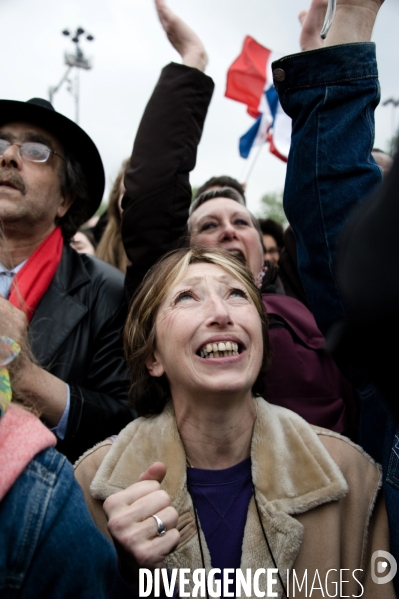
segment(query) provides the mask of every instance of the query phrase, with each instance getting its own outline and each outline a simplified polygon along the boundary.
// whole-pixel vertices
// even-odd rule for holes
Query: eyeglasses
[[[15,143],[11,143],[4,139],[0,139],[0,158],[2,158],[6,150],[11,146],[15,145],[19,147],[20,156],[24,159],[31,162],[43,163],[47,161],[51,154],[55,154],[63,160],[65,159],[62,156],[42,143],[36,142],[25,142],[21,144]]]

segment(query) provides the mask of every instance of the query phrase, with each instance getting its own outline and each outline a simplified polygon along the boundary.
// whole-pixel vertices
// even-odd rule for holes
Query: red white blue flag
[[[281,159],[287,162],[291,137],[291,120],[284,112],[279,102],[278,95],[274,87],[271,68],[272,62],[280,58],[282,54],[274,52],[262,46],[251,37],[247,36],[244,41],[242,52],[228,70],[225,96],[247,105],[247,112],[256,119],[254,125],[240,138],[239,145],[240,156],[247,158],[253,146],[269,142],[269,150]]]

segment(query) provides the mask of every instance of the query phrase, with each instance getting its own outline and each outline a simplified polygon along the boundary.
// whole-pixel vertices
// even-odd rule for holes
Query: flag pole
[[[251,165],[249,169],[245,180],[245,184],[247,184],[250,176],[256,163],[261,152],[263,145],[264,147],[264,142],[259,145],[258,151],[256,153]]]

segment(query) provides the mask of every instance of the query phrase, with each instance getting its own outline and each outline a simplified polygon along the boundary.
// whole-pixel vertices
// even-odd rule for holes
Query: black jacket
[[[29,337],[34,356],[42,367],[70,385],[71,402],[66,435],[64,441],[60,441],[56,447],[74,462],[83,452],[108,436],[116,434],[132,420],[133,414],[127,403],[128,382],[121,335],[126,316],[126,308],[123,289],[123,275],[117,269],[95,258],[78,253],[66,244],[54,279],[40,302],[30,323]]]
[[[135,141],[131,160],[125,175],[126,192],[123,201],[122,236],[126,252],[131,263],[126,272],[126,289],[128,297],[133,293],[150,267],[167,252],[184,244],[191,197],[189,173],[195,167],[197,151],[213,89],[213,81],[197,69],[173,63],[165,67],[144,112]],[[265,378],[266,390],[264,397],[272,403],[293,409],[312,424],[331,428],[339,432],[354,432],[351,427],[354,416],[347,413],[348,405],[352,408],[353,398],[350,386],[342,376],[331,358],[322,350],[323,338],[309,310],[294,299],[274,293],[274,298],[263,297],[273,324],[270,336],[275,358]]]
[[[167,252],[183,244],[187,224],[191,193],[189,174],[195,165],[198,145],[201,137],[205,119],[214,88],[212,79],[198,70],[181,64],[171,63],[163,69],[160,79],[147,105],[136,136],[132,156],[125,175],[126,193],[123,200],[122,237],[126,252],[131,264],[127,269],[125,285],[128,298],[132,295],[151,266]]]

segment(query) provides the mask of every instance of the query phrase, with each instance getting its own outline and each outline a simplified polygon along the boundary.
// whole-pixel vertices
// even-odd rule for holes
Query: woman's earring
[[[264,265],[261,270],[256,279],[256,286],[259,288],[261,288],[263,280],[267,271],[267,267],[268,266]]]

